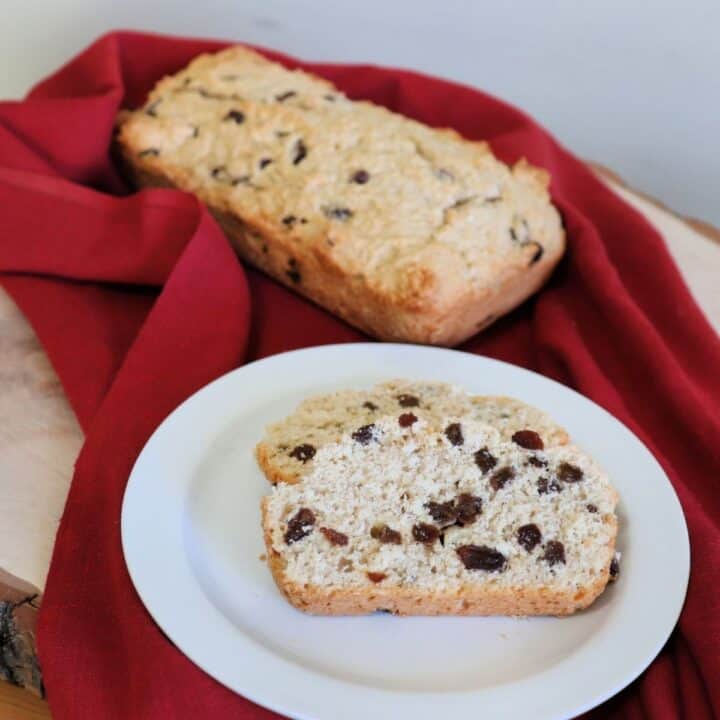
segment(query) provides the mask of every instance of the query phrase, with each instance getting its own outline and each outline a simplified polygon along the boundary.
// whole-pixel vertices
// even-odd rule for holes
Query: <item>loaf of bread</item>
[[[266,435],[256,448],[256,457],[261,468],[271,482],[297,482],[314,468],[314,456],[320,448],[357,428],[384,416],[410,410],[434,429],[443,429],[442,421],[448,417],[460,417],[491,425],[506,439],[510,440],[515,432],[531,429],[538,434],[546,447],[568,443],[567,433],[544,412],[512,398],[488,396],[470,396],[458,387],[440,382],[396,380],[380,384],[368,391],[346,390],[314,396],[302,402],[292,414],[267,428]]]
[[[278,483],[261,504],[268,563],[280,590],[295,607],[314,614],[362,614],[377,611],[417,615],[568,615],[591,604],[607,586],[613,564],[617,524],[615,512],[617,496],[607,477],[591,458],[570,444],[544,448],[538,435],[528,431],[507,441],[492,426],[448,416],[444,430],[434,430],[410,408],[361,427],[318,449],[311,472],[296,484]]]
[[[446,345],[458,343],[517,306],[543,284],[564,251],[564,236],[558,212],[549,200],[547,173],[521,160],[512,169],[495,158],[486,143],[466,141],[454,131],[433,129],[368,102],[351,101],[327,81],[301,71],[291,71],[244,47],[233,47],[216,54],[199,56],[185,69],[158,82],[143,108],[119,116],[117,142],[126,170],[138,186],[171,186],[195,193],[212,211],[241,257],[358,328],[381,339]]]

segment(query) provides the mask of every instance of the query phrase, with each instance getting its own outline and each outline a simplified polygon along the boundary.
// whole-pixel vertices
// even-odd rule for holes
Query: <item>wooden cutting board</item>
[[[35,624],[49,565],[55,534],[71,478],[73,466],[83,440],[82,433],[64,396],[59,382],[32,330],[11,299],[0,288],[0,491],[3,501],[0,505],[0,676],[32,691],[36,696],[0,681],[0,719],[27,720],[50,717],[46,703],[37,696],[42,695],[41,675],[35,654]],[[720,231],[706,224],[676,215],[653,200],[624,186],[618,178],[603,168],[595,167],[599,174],[615,191],[647,217],[663,235],[691,290],[716,330],[720,333],[720,295],[715,288],[720,272]]]

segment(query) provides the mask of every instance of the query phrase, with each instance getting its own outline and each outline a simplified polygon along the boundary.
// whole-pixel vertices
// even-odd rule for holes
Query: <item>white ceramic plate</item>
[[[213,382],[186,401],[163,422],[139,456],[128,483],[122,512],[122,541],[127,564],[138,593],[156,622],[189,658],[224,685],[273,710],[301,720],[432,719],[442,716],[552,719],[573,717],[610,697],[634,679],[658,653],[675,624],[685,596],[689,570],[689,545],[684,517],[671,485],[653,456],[627,428],[594,403],[558,383],[508,364],[451,350],[392,344],[348,344],[313,348],[277,355],[245,366]],[[367,388],[376,382],[398,377],[440,380],[460,385],[476,394],[509,394],[551,412],[570,432],[575,442],[593,454],[609,473],[621,496],[619,548],[623,552],[621,576],[589,610],[568,618],[402,618],[380,615],[357,618],[318,618],[299,613],[283,600],[260,556],[263,552],[258,501],[269,489],[253,458],[253,448],[267,424],[291,412],[300,400],[315,393],[348,387]]]

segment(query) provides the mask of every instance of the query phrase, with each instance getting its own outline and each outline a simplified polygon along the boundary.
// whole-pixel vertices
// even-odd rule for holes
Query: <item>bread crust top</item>
[[[532,285],[556,263],[565,248],[560,218],[548,195],[549,174],[521,160],[512,169],[496,159],[486,143],[467,141],[451,129],[436,130],[368,102],[349,100],[329,82],[299,70],[291,71],[240,45],[215,54],[196,57],[187,68],[159,82],[142,109],[124,114],[119,121],[118,143],[136,168],[195,194],[217,211],[239,218],[250,231],[264,237],[280,237],[330,274],[351,279],[373,298],[404,311],[449,318],[464,303],[473,303],[520,273],[532,273]]]

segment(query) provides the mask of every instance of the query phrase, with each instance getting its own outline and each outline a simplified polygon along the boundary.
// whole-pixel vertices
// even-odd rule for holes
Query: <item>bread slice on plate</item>
[[[465,417],[449,416],[435,424],[419,417],[417,407],[401,407],[393,414],[362,425],[317,449],[311,469],[298,484],[279,483],[262,502],[262,519],[269,566],[279,589],[294,606],[311,614],[352,615],[383,611],[404,615],[567,615],[590,605],[607,586],[615,548],[617,495],[605,474],[588,455],[570,444],[545,447],[536,432],[526,431],[509,440],[495,428]]]
[[[410,410],[433,427],[439,427],[446,417],[461,417],[492,425],[507,439],[520,430],[531,429],[538,433],[547,447],[568,443],[568,434],[544,412],[513,398],[490,396],[471,396],[459,388],[442,382],[395,380],[377,385],[369,391],[344,390],[320,395],[305,400],[291,415],[267,428],[266,435],[256,448],[257,461],[270,482],[297,482],[311,472],[315,464],[315,455],[325,444],[337,441],[342,435],[384,416]]]

